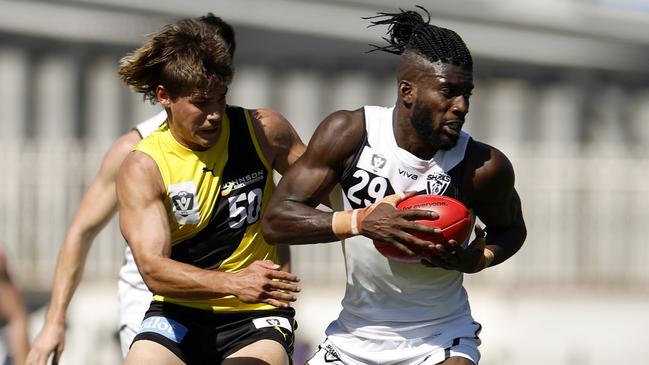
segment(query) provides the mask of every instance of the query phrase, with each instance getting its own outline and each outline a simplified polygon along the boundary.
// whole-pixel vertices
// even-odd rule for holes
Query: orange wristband
[[[333,213],[332,220],[332,231],[338,238],[343,239],[358,235],[362,233],[362,220],[375,209],[380,203],[386,203],[396,207],[396,203],[403,199],[407,195],[404,193],[398,193],[386,197],[379,201],[364,208],[360,208],[348,211],[337,211]]]

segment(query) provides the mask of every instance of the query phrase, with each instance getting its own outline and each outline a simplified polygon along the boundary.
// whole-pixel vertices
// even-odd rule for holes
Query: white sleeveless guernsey
[[[335,332],[342,331],[366,339],[413,338],[427,337],[436,333],[437,327],[461,317],[470,317],[470,310],[461,272],[426,267],[419,263],[403,263],[387,259],[376,250],[371,240],[363,236],[357,236],[343,241],[343,250],[346,262],[347,274],[346,292],[342,303],[343,309],[338,318],[326,331],[335,344]],[[472,140],[468,134],[462,132],[456,145],[448,151],[438,151],[431,160],[421,160],[407,151],[398,147],[393,132],[393,108],[365,106],[366,141],[356,154],[353,167],[344,172],[341,182],[345,210],[364,207],[396,192],[415,191],[426,194],[447,195],[460,200],[462,163],[467,146]]]

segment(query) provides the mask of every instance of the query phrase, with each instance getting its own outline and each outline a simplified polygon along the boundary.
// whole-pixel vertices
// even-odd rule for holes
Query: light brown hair
[[[162,84],[173,99],[182,96],[208,96],[220,91],[224,92],[232,80],[233,70],[229,44],[225,41],[215,28],[196,19],[184,19],[175,23],[167,25],[160,31],[153,34],[147,42],[121,60],[118,76],[136,92],[143,94],[144,98],[156,102],[156,87]]]

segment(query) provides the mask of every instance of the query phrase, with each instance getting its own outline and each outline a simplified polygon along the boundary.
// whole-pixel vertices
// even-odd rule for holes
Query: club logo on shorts
[[[187,327],[171,319],[160,316],[153,316],[144,319],[140,327],[139,333],[152,332],[163,336],[176,343],[180,343],[186,335],[188,331]]]
[[[448,174],[441,172],[436,172],[427,176],[427,194],[436,195],[442,195],[446,190],[450,184],[452,178]]]
[[[257,329],[271,327],[280,327],[288,330],[292,332],[292,327],[288,319],[283,317],[265,317],[253,319],[253,324]]]
[[[325,351],[324,358],[325,362],[330,362],[341,361],[340,357],[337,351],[333,348],[331,344],[327,344],[325,347]]]
[[[199,202],[196,193],[196,187],[193,181],[189,181],[169,185],[168,189],[172,212],[176,220],[180,224],[198,224],[200,221],[200,215]]]

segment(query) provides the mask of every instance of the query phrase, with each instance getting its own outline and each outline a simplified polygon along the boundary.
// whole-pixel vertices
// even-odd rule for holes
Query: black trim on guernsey
[[[232,221],[230,217],[230,204],[228,200],[246,193],[245,201],[250,203],[255,210],[255,204],[261,211],[261,203],[256,199],[262,199],[265,186],[268,178],[272,178],[271,172],[267,169],[257,152],[252,137],[254,131],[249,130],[244,110],[239,107],[228,106],[226,111],[230,124],[230,132],[228,142],[228,158],[222,173],[221,188],[209,222],[201,231],[194,236],[172,246],[171,258],[178,261],[191,264],[206,269],[216,268],[237,249],[248,227],[258,222],[262,212],[257,211],[257,220],[251,223],[246,219],[238,226],[234,228],[230,227]],[[233,181],[238,181],[252,175],[256,176],[263,170],[263,177],[259,181],[251,182],[239,188],[233,188],[228,193],[227,184]],[[202,173],[213,173],[208,166]],[[256,195],[252,191],[261,189],[262,194]]]
[[[445,359],[448,359],[450,356],[451,358],[451,349],[454,347],[458,346],[460,343],[460,338],[455,338],[453,341],[451,346],[447,348],[444,349],[445,355]]]
[[[345,162],[344,170],[341,176],[341,181],[347,180],[353,172],[364,149],[364,147],[369,146],[368,138],[367,133],[367,129],[365,129],[361,141],[352,155]]]
[[[477,322],[472,322],[477,325],[478,325],[478,328],[476,329],[474,338],[477,339],[479,339],[479,334],[480,334],[482,329],[482,325],[481,324]]]
[[[144,137],[140,132],[138,128],[132,128],[131,131],[137,131],[135,132],[139,135],[140,139],[144,139]]]
[[[372,148],[369,142],[366,125],[362,139],[354,153],[345,163],[343,172],[341,176],[341,186],[344,194],[346,195],[351,187],[355,186],[361,182],[361,178],[353,176],[355,172],[360,169],[357,165],[365,146]],[[464,175],[466,163],[464,158],[458,164],[446,172],[451,178],[451,182],[446,190],[442,195],[450,197],[460,201],[469,207],[469,203],[461,193],[465,182],[465,177]],[[371,196],[367,191],[368,187],[366,186],[361,190],[356,192],[357,196],[361,197],[361,201],[372,201]],[[387,187],[384,196],[388,196],[395,193],[394,186],[387,180]],[[471,137],[466,147],[465,155],[466,157],[470,150],[475,145],[475,141]],[[348,201],[353,209],[366,207],[366,205],[362,204],[358,204],[351,200]],[[373,171],[366,171],[371,180],[378,176]],[[418,194],[427,194],[426,188],[416,193]],[[433,176],[421,176],[428,180],[433,179]]]

